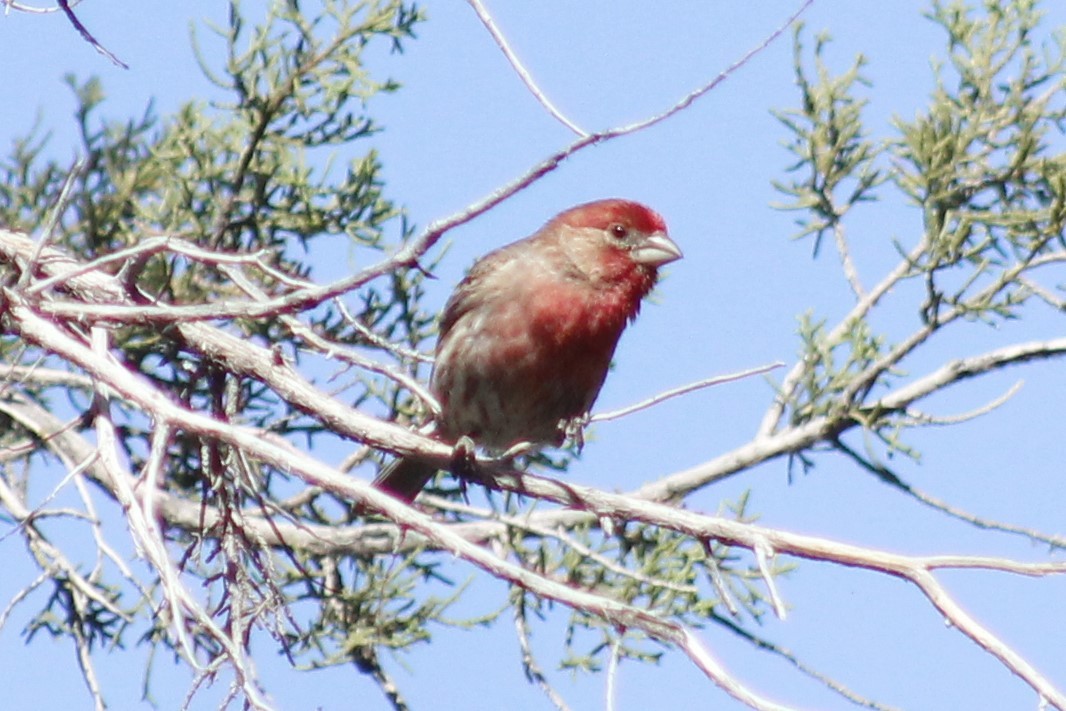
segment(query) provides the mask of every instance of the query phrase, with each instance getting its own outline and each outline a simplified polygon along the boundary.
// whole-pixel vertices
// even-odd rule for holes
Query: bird
[[[446,302],[440,322],[429,389],[440,404],[432,436],[453,446],[462,439],[497,453],[521,444],[558,446],[564,442],[569,425],[587,417],[603,385],[618,342],[626,326],[637,317],[642,302],[656,284],[660,267],[683,257],[660,214],[645,205],[625,199],[605,199],[578,205],[559,213],[530,236],[497,249],[477,260]],[[439,468],[412,455],[386,464],[373,485],[410,504]]]

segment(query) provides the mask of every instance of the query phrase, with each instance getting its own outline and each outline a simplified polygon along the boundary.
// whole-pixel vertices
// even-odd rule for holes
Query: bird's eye
[[[624,225],[616,223],[617,224],[613,224],[609,227],[609,231],[612,236],[620,240],[625,238],[628,234],[628,230]]]

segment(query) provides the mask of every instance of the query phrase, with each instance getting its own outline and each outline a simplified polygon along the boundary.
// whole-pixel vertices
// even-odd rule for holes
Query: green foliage
[[[363,68],[362,54],[370,42],[389,41],[399,48],[420,16],[415,9],[398,2],[326,3],[319,18],[307,19],[287,3],[274,3],[263,24],[250,29],[234,3],[228,26],[216,31],[228,52],[223,72],[210,74],[229,101],[187,103],[162,121],[150,106],[139,119],[121,122],[98,118],[106,103],[100,81],[66,79],[76,94],[84,167],[74,173],[69,206],[59,201],[67,169],[43,157],[46,140],[35,134],[17,146],[0,184],[0,224],[27,230],[48,222],[61,209],[51,241],[87,259],[105,257],[154,235],[171,236],[219,253],[259,256],[274,273],[256,273],[256,285],[266,297],[284,294],[290,286],[282,278],[302,280],[313,272],[307,256],[326,247],[326,235],[345,235],[350,242],[349,259],[367,249],[379,253],[391,244],[385,233],[403,214],[382,192],[379,157],[372,148],[341,166],[312,167],[311,155],[342,148],[350,156],[359,142],[378,130],[366,111],[371,96],[398,88],[392,81],[375,81]],[[219,409],[221,378],[205,355],[154,327],[125,327],[117,338],[127,362],[197,409]],[[179,304],[215,303],[245,294],[218,265],[164,253],[141,258],[131,280],[138,290],[161,302]],[[430,318],[416,310],[423,276],[418,271],[396,275],[388,285],[369,287],[362,295],[358,322],[418,345],[430,333]],[[317,434],[322,426],[302,420],[250,380],[227,385],[238,394],[243,416],[261,427]],[[357,329],[332,305],[312,313],[311,325],[322,336],[338,344],[369,345]],[[242,336],[280,345],[295,339],[278,317],[232,322]],[[196,442],[179,445],[171,478],[188,484],[198,480],[202,465]],[[390,408],[396,396],[376,379],[367,379],[354,390],[354,400],[375,399]],[[127,449],[139,464],[147,448],[144,430],[131,421]]]
[[[668,529],[640,523],[630,523],[611,535],[586,525],[572,528],[563,536],[530,538],[522,527],[514,528],[511,544],[516,555],[534,569],[579,590],[599,594],[696,628],[734,615],[732,620],[758,621],[770,609],[761,572],[738,551],[717,541],[701,541]],[[663,651],[640,631],[615,629],[600,617],[583,610],[573,610],[567,625],[566,653],[560,663],[563,668],[588,671],[601,671],[605,657],[612,655],[643,661],[658,661]],[[747,512],[747,496],[734,506],[722,505],[719,515],[739,521],[751,522],[755,519]],[[543,604],[522,590],[514,590],[511,597],[519,599],[523,610],[543,614]],[[789,566],[775,566],[774,574],[786,572]]]
[[[104,84],[98,79],[65,78],[76,98],[81,160],[73,168],[48,157],[49,135],[38,125],[0,165],[0,226],[45,234],[47,242],[87,262],[112,260],[155,236],[164,236],[201,251],[146,250],[121,269],[127,288],[143,303],[189,305],[281,296],[313,277],[313,260],[331,252],[356,263],[377,258],[410,233],[402,209],[384,193],[379,155],[365,141],[380,129],[369,116],[372,98],[399,85],[372,76],[363,65],[366,49],[383,44],[400,51],[422,16],[413,4],[387,0],[351,3],[326,0],[315,16],[302,14],[295,3],[272,2],[264,19],[253,27],[237,2],[231,3],[228,25],[217,29],[199,52],[200,64],[221,98],[212,102],[190,101],[163,118],[149,105],[138,118],[108,119]],[[419,627],[447,606],[432,595],[401,614],[392,608],[369,615],[362,594],[400,603],[412,594],[415,579],[405,565],[385,576],[377,563],[362,561],[343,592],[321,587],[322,559],[293,552],[293,568],[282,575],[268,552],[243,535],[242,508],[282,500],[295,490],[288,474],[247,460],[222,445],[179,432],[169,442],[164,475],[169,492],[233,513],[215,527],[171,531],[174,540],[188,548],[182,567],[201,578],[218,604],[216,614],[235,625],[272,613],[288,650],[316,656],[312,664],[332,663],[340,647],[406,646],[426,637]],[[255,379],[228,372],[197,344],[187,342],[173,329],[131,323],[111,330],[113,352],[127,367],[144,374],[173,399],[192,408],[307,441],[333,435],[321,421],[295,410]],[[305,313],[305,325],[332,349],[357,348],[394,357],[385,340],[418,347],[432,334],[433,319],[418,308],[424,272],[400,270],[360,291],[353,306],[330,302]],[[57,591],[30,628],[121,644],[120,618],[99,603],[62,592],[72,586],[57,584]],[[306,359],[321,358],[322,346],[307,343],[279,313],[260,319],[231,319],[218,324],[231,332]],[[345,398],[385,414],[411,402],[394,381],[362,370],[347,381]],[[155,424],[127,411],[117,423],[120,446],[136,472],[147,462]],[[91,384],[45,388],[31,381],[18,390],[50,408],[67,397],[76,415],[88,409]],[[289,511],[310,524],[351,520],[349,506],[321,493]],[[63,368],[62,363],[12,338],[2,342],[9,361]],[[305,626],[286,616],[290,587],[299,584],[314,590],[302,599],[318,601]],[[178,648],[166,616],[159,616],[146,637]],[[192,629],[192,647],[214,659],[220,650],[209,634]],[[246,259],[243,286],[227,270],[227,258]],[[93,573],[100,598],[118,605],[117,593]],[[5,436],[20,443],[31,434],[12,424]],[[224,48],[221,67],[209,58]],[[352,623],[351,631],[335,625],[342,618]],[[92,425],[87,417],[75,426],[78,431]],[[347,241],[338,251],[336,235]]]
[[[353,659],[373,659],[380,649],[401,650],[431,638],[426,620],[440,620],[450,606],[465,590],[465,586],[459,586],[443,597],[431,594],[423,597],[424,591],[419,588],[432,579],[451,587],[452,582],[438,574],[439,563],[427,563],[417,551],[399,560],[380,559],[360,562],[356,565],[336,559],[309,560],[306,566],[293,567],[286,575],[287,598],[297,604],[301,601],[313,601],[314,605],[305,628],[287,633],[287,651],[297,657],[309,657],[311,668],[331,665],[351,663]]]
[[[929,246],[920,266],[935,282],[944,268],[963,267],[962,287],[943,292],[933,283],[939,306],[958,304],[974,315],[1012,316],[1025,299],[1017,300],[1017,288],[1007,284],[973,303],[967,298],[991,277],[1009,276],[1013,265],[1023,265],[1061,246],[1066,205],[1066,160],[1062,154],[1050,154],[1049,131],[1059,132],[1066,117],[1063,44],[1045,52],[1032,45],[1032,31],[1040,19],[1034,2],[986,3],[987,16],[979,19],[960,3],[935,4],[931,17],[946,30],[951,50],[948,68],[941,68],[930,107],[910,121],[896,120],[900,136],[895,147],[899,160],[894,180],[900,189],[922,208]]]
[[[798,108],[776,113],[791,135],[785,146],[797,160],[788,169],[797,178],[774,185],[790,199],[778,207],[803,213],[800,236],[815,235],[815,252],[824,233],[831,232],[855,299],[854,308],[836,325],[828,328],[826,319],[809,314],[801,317],[802,364],[782,386],[779,396],[795,426],[818,419],[841,450],[882,474],[886,471],[870,448],[864,457],[838,439],[853,425],[875,435],[891,452],[917,453],[903,442],[902,434],[922,421],[908,413],[905,406],[885,407],[879,399],[903,382],[905,358],[948,326],[974,321],[992,324],[1018,316],[1036,300],[1061,309],[1062,301],[1030,274],[1042,264],[1062,259],[1066,208],[1066,157],[1051,140],[1066,122],[1066,49],[1060,36],[1041,48],[1033,43],[1040,16],[1035,2],[985,3],[982,12],[961,3],[934,3],[929,18],[945,30],[949,51],[946,64],[938,64],[936,87],[927,106],[912,119],[895,118],[896,135],[870,139],[862,114],[868,103],[856,93],[869,84],[861,74],[866,61],[861,55],[845,73],[833,77],[822,58],[829,38],[819,35],[813,49],[814,71],[806,69],[800,30],[796,36],[797,83],[802,97]],[[915,246],[896,245],[903,260],[867,291],[856,273],[845,228],[845,216],[880,198],[889,183],[922,212],[924,232]],[[895,339],[877,331],[869,317],[873,307],[891,308],[892,295],[907,310],[911,284],[921,284],[919,306],[911,315],[913,331]]]
[[[837,227],[850,209],[861,202],[876,200],[876,188],[887,179],[886,173],[875,166],[883,148],[865,137],[861,117],[867,101],[854,96],[857,87],[870,85],[861,72],[867,61],[860,55],[850,69],[839,77],[832,76],[821,58],[830,38],[824,34],[817,36],[814,51],[814,78],[804,66],[804,47],[801,41],[803,26],[797,25],[794,37],[794,56],[797,84],[801,93],[801,108],[773,113],[789,129],[791,136],[785,147],[797,160],[788,169],[796,178],[787,182],[774,181],[774,187],[791,199],[787,202],[778,204],[779,208],[806,213],[798,221],[801,228],[797,238],[813,234],[815,238],[814,252],[817,256],[823,235]]]

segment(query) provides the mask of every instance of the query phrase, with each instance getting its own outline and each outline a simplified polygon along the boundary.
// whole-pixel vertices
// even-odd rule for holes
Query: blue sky
[[[453,246],[429,297],[440,304],[474,256],[529,233],[560,209],[591,199],[618,195],[646,202],[664,215],[686,259],[671,266],[654,299],[624,338],[597,409],[613,409],[679,384],[779,360],[791,364],[799,347],[795,318],[808,310],[832,322],[849,308],[849,293],[832,249],[812,261],[808,241],[792,241],[794,215],[770,208],[790,157],[779,144],[787,134],[769,111],[797,103],[787,34],[692,108],[647,131],[586,150],[522,193],[448,236]],[[372,98],[370,112],[386,130],[372,140],[383,160],[388,192],[422,227],[478,200],[572,140],[571,134],[538,107],[465,2],[428,1],[428,19],[404,54],[372,53],[372,72],[405,85],[397,94]],[[658,113],[755,46],[797,8],[798,2],[619,3],[550,1],[488,4],[501,28],[554,103],[586,129],[603,129]],[[874,573],[806,563],[779,584],[791,614],[786,621],[766,620],[760,631],[863,695],[905,710],[1035,708],[1035,696],[995,660],[945,624],[915,589]],[[54,135],[55,156],[72,157],[73,99],[60,79],[65,72],[100,75],[109,98],[102,111],[114,119],[138,114],[151,99],[162,115],[191,98],[218,98],[191,58],[189,23],[225,21],[221,4],[204,16],[205,4],[96,2],[78,5],[79,17],[131,70],[118,70],[84,44],[59,15],[10,14],[0,20],[0,146],[27,132],[37,116]],[[1007,405],[983,419],[957,426],[918,431],[910,441],[924,453],[920,464],[895,461],[906,480],[970,512],[1051,532],[1062,531],[1066,451],[1060,404],[1066,381],[1060,364],[1011,370],[954,388],[929,402],[938,415],[961,412],[994,398],[1021,378],[1026,385]],[[1019,538],[978,531],[904,498],[836,455],[821,455],[813,472],[789,477],[785,461],[774,461],[694,495],[687,506],[712,512],[748,489],[765,525],[911,554],[966,553],[1042,561],[1046,553]],[[571,476],[580,483],[618,491],[707,460],[751,438],[773,394],[765,382],[755,379],[689,395],[617,422],[600,424]],[[929,57],[943,53],[942,32],[920,15],[927,3],[818,0],[804,17],[811,31],[826,29],[835,37],[827,58],[841,69],[860,51],[869,59],[868,131],[890,137],[892,116],[909,117],[926,102],[933,83]],[[416,709],[547,709],[547,701],[523,679],[513,633],[506,623],[493,631],[441,631],[432,644],[415,650],[391,668]],[[1066,580],[963,571],[943,576],[962,604],[1064,687]],[[15,708],[82,708],[87,698],[69,645],[40,638],[26,647],[18,634],[27,606],[0,632],[0,658]],[[617,709],[739,709],[677,653],[657,667],[623,663],[618,681]],[[372,685],[346,669],[293,675],[264,638],[255,647],[270,692],[282,709],[388,708]],[[797,708],[855,708],[777,661],[716,629],[708,629],[703,639],[739,678],[770,697]],[[889,199],[860,213],[850,229],[860,273],[871,283],[892,266],[892,238],[910,245],[921,230],[921,215],[889,192]],[[1061,332],[1061,318],[1038,310],[1028,319],[996,329],[973,325],[907,364],[918,375],[949,358]],[[135,649],[98,658],[102,684],[114,708],[137,708],[144,653]],[[0,541],[0,601],[6,602],[33,573],[17,535]],[[554,680],[575,709],[604,707],[604,679],[556,674]],[[154,693],[162,708],[176,707],[188,689],[188,676],[159,658]],[[486,612],[502,602],[503,586],[479,580],[457,614]],[[563,617],[537,630],[536,647],[550,668]],[[912,313],[888,307],[876,323],[891,334],[913,327]],[[324,258],[318,278],[333,279],[351,265]],[[1049,28],[1066,26],[1066,8],[1049,2]],[[192,708],[214,708],[221,690],[199,696]],[[201,25],[201,42],[209,54],[219,49]],[[260,3],[247,2],[245,11],[254,18]]]

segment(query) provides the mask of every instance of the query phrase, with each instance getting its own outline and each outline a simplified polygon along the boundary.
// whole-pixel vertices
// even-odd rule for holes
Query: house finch
[[[637,316],[642,300],[656,284],[658,267],[683,256],[669,236],[662,216],[640,204],[618,198],[582,204],[559,214],[533,235],[499,249],[478,260],[447,301],[441,321],[431,388],[441,405],[434,436],[452,444],[465,435],[477,444],[498,452],[518,443],[562,444],[566,423],[588,414],[603,384],[618,341],[627,323]],[[410,503],[436,471],[436,466],[409,457],[397,460],[383,470],[374,485]]]

